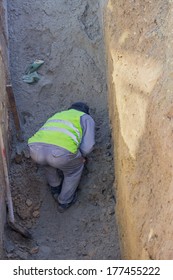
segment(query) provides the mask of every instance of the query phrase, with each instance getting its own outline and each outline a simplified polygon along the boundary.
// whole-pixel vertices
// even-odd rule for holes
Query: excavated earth
[[[115,206],[116,202],[114,190],[114,168],[111,137],[108,112],[105,60],[100,1],[92,0],[37,0],[33,1],[17,0],[8,0],[8,7],[10,59],[11,78],[16,101],[20,116],[23,141],[16,139],[14,124],[11,123],[12,142],[11,153],[11,165],[10,178],[16,219],[32,233],[32,240],[26,239],[6,226],[5,252],[6,250],[6,259],[121,259],[115,213]],[[68,108],[71,102],[83,101],[88,103],[91,109],[91,114],[96,123],[96,142],[95,149],[89,157],[80,183],[77,202],[64,213],[58,213],[56,204],[49,191],[42,168],[38,166],[30,159],[27,149],[27,140],[46,120],[50,116],[56,112]],[[22,80],[26,67],[36,59],[41,59],[45,61],[38,71],[40,79],[37,83],[27,84]]]

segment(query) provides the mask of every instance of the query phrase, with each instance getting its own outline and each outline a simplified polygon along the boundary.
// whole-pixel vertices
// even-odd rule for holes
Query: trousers
[[[41,143],[33,143],[29,145],[30,155],[33,160],[40,165],[44,166],[45,172],[46,177],[49,185],[55,187],[60,185],[62,179],[58,173],[58,169],[62,171],[64,176],[62,187],[61,191],[58,197],[59,203],[64,204],[70,203],[73,199],[74,194],[79,184],[84,166],[84,159],[81,154],[80,150],[75,154],[74,154],[63,148],[52,145]]]

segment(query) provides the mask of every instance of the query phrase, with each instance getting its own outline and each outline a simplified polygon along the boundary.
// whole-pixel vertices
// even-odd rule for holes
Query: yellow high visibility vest
[[[71,109],[70,110],[64,111],[57,113],[47,120],[47,122],[28,140],[28,144],[35,143],[42,143],[55,145],[63,148],[73,153],[76,153],[79,146],[81,142],[82,136],[82,128],[80,122],[80,117],[86,113],[77,110]]]

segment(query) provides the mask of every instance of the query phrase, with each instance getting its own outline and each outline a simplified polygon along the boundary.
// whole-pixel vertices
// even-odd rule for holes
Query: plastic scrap
[[[39,82],[37,81],[41,78],[40,77],[36,71],[35,72],[25,75],[22,77],[23,81],[27,83],[31,84],[35,82]]]
[[[31,64],[28,66],[25,72],[25,74],[22,78],[24,82],[31,84],[37,82],[39,82],[37,81],[41,78],[40,77],[36,70],[39,68],[40,68],[40,66],[45,62],[42,60],[38,60],[38,59],[36,60]]]

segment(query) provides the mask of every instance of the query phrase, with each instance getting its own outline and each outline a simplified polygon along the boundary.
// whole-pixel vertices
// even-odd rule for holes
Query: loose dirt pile
[[[111,136],[109,125],[107,107],[107,93],[104,57],[103,38],[101,22],[99,1],[91,0],[63,1],[43,1],[37,0],[32,3],[19,0],[10,0],[8,5],[9,21],[11,74],[17,105],[19,109],[24,140],[20,143],[13,137],[11,176],[12,191],[16,218],[31,230],[33,236],[33,240],[27,240],[18,234],[7,229],[5,245],[8,259],[120,259],[120,255],[117,230],[115,218],[115,197],[113,192],[114,172]],[[86,165],[79,188],[78,202],[61,215],[57,210],[57,205],[50,193],[42,169],[31,161],[25,149],[27,140],[45,121],[51,115],[57,111],[65,109],[74,101],[83,101],[88,103],[91,108],[91,114],[96,122],[96,146]],[[40,80],[34,84],[26,84],[22,80],[26,67],[36,59],[43,59],[44,63],[39,70]],[[12,126],[13,135],[14,130]]]

